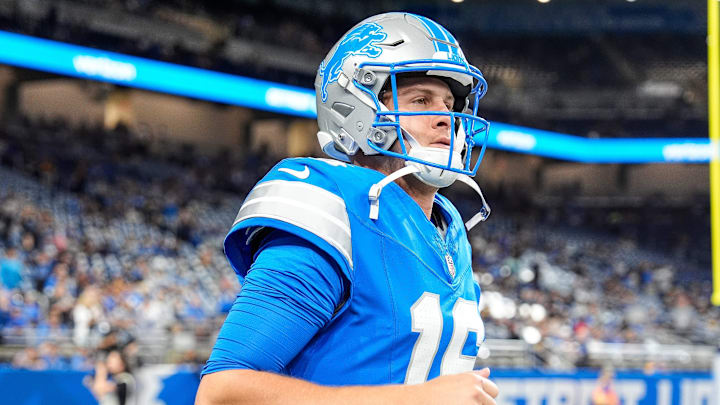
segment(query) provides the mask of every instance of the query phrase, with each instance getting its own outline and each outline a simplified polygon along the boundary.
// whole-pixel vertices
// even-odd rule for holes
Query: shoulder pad
[[[243,274],[245,270],[238,267],[249,267],[252,257],[240,257],[242,266],[236,264],[237,255],[247,256],[249,252],[248,246],[255,230],[259,227],[272,227],[287,231],[309,240],[325,250],[334,257],[340,256],[347,264],[352,269],[352,249],[350,224],[345,201],[340,197],[336,184],[327,172],[332,170],[332,165],[313,159],[289,159],[280,163],[267,174],[249,193],[239,211],[225,243],[226,253],[236,271]]]
[[[273,219],[291,224],[306,230],[320,237],[336,248],[351,262],[351,234],[349,221],[344,202],[341,198],[331,192],[317,186],[299,181],[271,180],[257,185],[248,196],[241,208],[235,220],[233,227],[245,220],[258,217]]]

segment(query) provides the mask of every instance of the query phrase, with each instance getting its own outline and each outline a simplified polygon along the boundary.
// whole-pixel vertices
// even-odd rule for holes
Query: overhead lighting
[[[628,2],[634,2],[637,0],[625,0]]]
[[[548,3],[551,1],[549,0],[536,0],[540,3],[544,3],[542,4]]]
[[[461,3],[465,0],[450,0],[454,3]]]
[[[522,338],[530,345],[534,345],[538,343],[542,340],[542,335],[540,331],[536,328],[532,326],[526,326],[522,329],[521,334]]]

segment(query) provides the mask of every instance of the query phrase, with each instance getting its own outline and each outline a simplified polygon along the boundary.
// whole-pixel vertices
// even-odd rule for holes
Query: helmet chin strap
[[[409,174],[414,174],[418,179],[431,186],[439,188],[446,187],[452,184],[455,180],[459,180],[469,186],[478,193],[482,202],[482,209],[464,224],[468,231],[480,222],[486,220],[490,214],[491,210],[484,197],[477,183],[466,175],[410,161],[405,161],[406,166],[390,174],[377,183],[372,185],[368,194],[370,205],[369,219],[377,220],[379,215],[379,198],[383,188],[393,181]],[[423,147],[407,132],[403,131],[406,136],[411,147],[409,155],[418,158],[442,164],[442,162],[437,162],[438,158],[447,159],[448,149]],[[461,161],[460,153],[453,151],[453,167]]]
[[[379,197],[382,191],[382,189],[390,183],[406,175],[419,172],[419,168],[415,166],[406,166],[385,177],[379,182],[372,185],[369,191],[368,196],[370,203],[370,209],[369,218],[377,221],[379,214]]]
[[[482,206],[479,212],[475,214],[472,218],[465,222],[466,229],[469,231],[476,225],[480,222],[487,220],[491,212],[491,209],[489,205],[486,201],[482,192],[479,186],[473,179],[466,175],[460,174],[457,179],[463,183],[471,187],[480,197],[482,204]]]
[[[442,165],[447,164],[449,155],[451,153],[451,167],[458,169],[462,168],[462,158],[459,152],[443,148],[427,147],[421,146],[419,142],[410,134],[403,130],[410,146],[408,156],[418,159]],[[413,174],[421,181],[433,187],[442,188],[449,186],[457,179],[459,173],[408,160],[404,162],[408,166],[415,166],[421,169]]]

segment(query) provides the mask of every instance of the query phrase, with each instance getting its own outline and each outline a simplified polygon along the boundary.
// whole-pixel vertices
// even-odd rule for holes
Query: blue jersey
[[[472,276],[471,249],[460,214],[446,198],[436,195],[435,204],[448,224],[444,237],[428,218],[417,203],[398,185],[393,183],[384,188],[380,200],[380,214],[377,220],[369,219],[368,189],[385,176],[380,172],[327,159],[296,158],[282,161],[257,184],[247,197],[225,242],[226,255],[242,281],[253,261],[253,238],[268,228],[279,229],[307,240],[334,260],[347,283],[346,297],[328,324],[324,326],[283,370],[288,375],[327,385],[419,383],[438,376],[472,370],[480,343],[484,340],[484,329],[478,309],[480,291]]]

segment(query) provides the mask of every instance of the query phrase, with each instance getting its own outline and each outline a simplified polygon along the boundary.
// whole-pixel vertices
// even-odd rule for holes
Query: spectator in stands
[[[42,360],[39,355],[38,350],[34,347],[27,347],[19,352],[13,357],[12,366],[16,368],[34,370],[41,370],[45,368],[45,366]]]
[[[59,370],[66,369],[67,367],[66,359],[59,355],[59,350],[58,345],[52,342],[46,341],[41,344],[38,348],[39,357],[43,363],[43,368],[51,370]]]
[[[100,304],[100,298],[98,289],[94,286],[89,286],[83,292],[78,299],[72,313],[74,326],[73,335],[74,343],[79,347],[86,347],[89,343],[89,338],[91,327],[101,319],[102,313],[102,308]]]
[[[97,361],[95,368],[95,373],[90,390],[98,401],[99,405],[123,405],[134,404],[135,385],[135,379],[131,373],[124,358],[120,351],[113,350],[108,353],[107,358],[103,361]]]
[[[36,338],[38,342],[51,341],[61,341],[70,336],[69,327],[62,322],[60,312],[52,309],[47,318],[40,321],[36,328]]]
[[[91,360],[90,355],[89,349],[84,347],[80,347],[69,356],[68,361],[68,365],[71,370],[85,371],[89,371],[93,369],[94,365]]]
[[[5,251],[4,257],[0,261],[0,281],[5,288],[10,289],[15,289],[20,285],[22,278],[23,264],[19,257],[18,250],[14,246]]]
[[[2,331],[5,326],[9,323],[11,315],[11,304],[10,300],[9,295],[0,288],[0,331]],[[3,338],[0,332],[0,345],[4,344],[3,343]]]
[[[602,369],[602,371],[595,388],[592,393],[592,405],[620,405],[619,398],[613,386],[613,380],[614,374],[613,370],[609,368]]]

